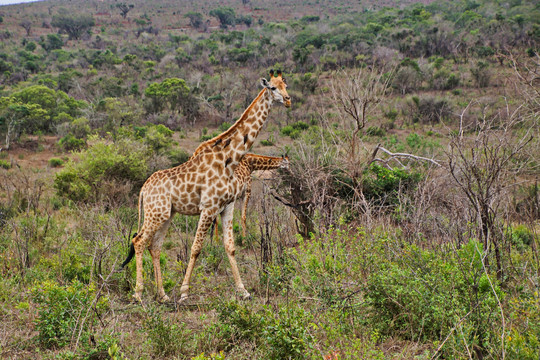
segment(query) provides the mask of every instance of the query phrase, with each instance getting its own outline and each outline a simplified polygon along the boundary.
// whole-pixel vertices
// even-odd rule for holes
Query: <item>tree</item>
[[[199,106],[198,100],[192,95],[189,88],[183,79],[175,78],[169,78],[159,83],[153,83],[148,86],[145,91],[145,95],[150,101],[149,108],[150,112],[156,113],[164,110],[167,103],[171,111],[181,111],[192,123],[198,114]]]
[[[515,179],[526,168],[527,162],[535,162],[530,158],[523,156],[526,146],[533,140],[532,129],[527,129],[527,117],[522,117],[519,108],[512,113],[508,112],[504,117],[489,118],[485,117],[474,124],[476,132],[466,128],[460,121],[460,128],[456,135],[451,138],[449,149],[446,153],[448,160],[448,170],[458,188],[466,197],[472,217],[469,221],[477,226],[477,235],[483,242],[483,248],[488,254],[494,252],[498,278],[503,279],[503,268],[501,252],[503,247],[505,218],[501,216],[504,196],[515,184]],[[462,112],[461,119],[465,114],[470,105]],[[514,130],[518,128],[524,128],[520,133]]]
[[[48,121],[50,117],[44,109],[40,105],[29,103],[26,104],[12,97],[2,97],[0,100],[0,126],[4,127],[6,136],[5,141],[6,150],[7,148],[8,150],[12,142],[17,140],[23,131],[31,130]]]
[[[187,13],[186,12],[185,17],[190,19],[190,25],[194,28],[199,29],[203,24],[203,15],[200,13],[191,11]]]
[[[28,20],[24,20],[20,22],[19,25],[25,29],[27,37],[31,35],[31,31],[32,23]]]
[[[127,5],[126,3],[120,3],[116,4],[116,9],[117,7],[120,11],[123,18],[126,19],[127,15],[130,10],[134,8],[134,5],[132,4]]]
[[[78,39],[82,36],[84,32],[88,30],[95,25],[94,18],[90,15],[83,15],[71,16],[67,14],[56,14],[52,20],[51,25],[68,34],[69,40]]]
[[[215,17],[219,20],[221,28],[226,29],[229,25],[233,25],[235,24],[236,16],[234,9],[230,7],[219,7],[219,8],[211,10],[209,14],[211,16]]]
[[[47,34],[46,39],[42,36],[39,43],[45,51],[49,52],[53,50],[61,49],[62,48],[64,44],[62,39],[60,35],[56,34]]]

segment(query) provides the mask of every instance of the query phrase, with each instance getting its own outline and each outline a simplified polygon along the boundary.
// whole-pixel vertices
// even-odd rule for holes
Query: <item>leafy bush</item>
[[[372,323],[383,334],[391,334],[415,341],[439,340],[450,334],[455,324],[461,321],[463,334],[454,334],[447,351],[451,353],[452,346],[463,347],[462,335],[468,344],[472,344],[485,351],[495,340],[497,335],[493,331],[492,322],[499,321],[498,298],[502,300],[504,293],[500,290],[497,280],[485,274],[482,263],[482,244],[471,240],[468,244],[458,251],[455,257],[439,254],[433,251],[425,251],[411,245],[403,245],[398,256],[390,256],[389,261],[380,261],[378,268],[369,277],[366,295],[366,299],[373,312]]]
[[[419,173],[411,172],[401,169],[390,170],[377,164],[373,164],[365,171],[363,182],[363,192],[367,199],[378,205],[395,205],[399,201],[398,196],[399,192],[406,192],[414,189],[423,176]]]
[[[63,165],[63,160],[59,158],[53,158],[49,159],[48,163],[50,167],[59,167]]]
[[[97,200],[104,193],[104,184],[108,181],[130,182],[140,185],[146,179],[149,171],[148,167],[149,153],[146,146],[134,140],[123,138],[111,145],[101,139],[88,149],[79,153],[79,162],[69,161],[65,168],[56,174],[55,187],[60,195],[75,201]]]
[[[96,293],[94,285],[88,286],[76,281],[69,285],[63,286],[48,281],[36,286],[32,289],[33,300],[38,304],[38,316],[36,320],[36,329],[38,332],[38,339],[41,344],[47,348],[60,348],[66,346],[72,341],[76,339],[79,333],[84,337],[88,337],[88,331],[97,321],[96,314],[104,310],[108,307],[108,300],[102,296],[94,305]]]
[[[0,168],[6,169],[10,169],[12,166],[11,162],[9,160],[1,159],[0,160]]]
[[[386,133],[386,131],[384,129],[377,126],[371,126],[366,129],[366,135],[370,136],[381,137],[385,135]]]
[[[308,312],[297,306],[281,307],[277,313],[267,309],[267,319],[268,323],[263,332],[268,349],[268,358],[277,360],[282,359],[302,359],[306,358],[306,352],[311,345],[311,338],[309,334],[309,322],[312,318]]]
[[[148,317],[144,323],[144,328],[148,336],[148,342],[151,347],[154,354],[158,356],[170,357],[179,354],[183,354],[190,338],[190,332],[186,329],[184,324],[180,323],[173,319],[163,318],[166,316],[154,308],[151,308],[148,313]]]
[[[77,151],[82,149],[87,146],[86,145],[86,140],[77,138],[71,134],[69,134],[59,139],[58,143],[62,150],[67,151]]]

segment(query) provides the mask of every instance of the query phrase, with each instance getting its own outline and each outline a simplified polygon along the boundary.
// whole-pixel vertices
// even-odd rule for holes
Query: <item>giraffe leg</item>
[[[225,249],[229,259],[237,291],[241,293],[244,299],[248,299],[252,297],[251,296],[244,286],[242,282],[235,257],[235,248],[232,223],[234,208],[234,202],[226,206],[221,215],[222,219],[222,228],[224,236],[223,240]]]
[[[180,289],[181,296],[180,301],[185,300],[188,296],[190,281],[191,276],[197,259],[201,251],[203,242],[209,228],[214,220],[216,216],[216,210],[207,209],[202,211],[199,219],[198,226],[193,244],[191,250],[190,260],[187,267],[185,276],[182,285]]]
[[[171,299],[166,295],[163,287],[163,283],[160,265],[160,256],[161,250],[163,243],[164,238],[171,222],[173,213],[165,223],[164,222],[155,234],[152,242],[149,248],[150,254],[151,254],[154,268],[155,281],[158,292],[158,298],[160,301],[167,302]]]
[[[132,240],[134,247],[135,251],[136,265],[136,281],[135,292],[133,296],[137,301],[142,302],[142,294],[144,286],[143,283],[143,253],[146,248],[149,241],[153,236],[154,232],[145,228],[144,223],[140,233]]]
[[[247,206],[250,199],[251,193],[251,186],[252,180],[250,176],[249,178],[246,187],[243,204],[241,218],[242,231],[242,235],[244,239],[246,238],[247,226],[246,227],[247,210]]]

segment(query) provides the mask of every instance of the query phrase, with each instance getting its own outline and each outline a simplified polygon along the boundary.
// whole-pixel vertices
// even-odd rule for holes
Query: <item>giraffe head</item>
[[[288,169],[290,163],[288,155],[282,155],[282,162],[281,160],[280,168],[284,169]]]
[[[286,90],[287,86],[286,82],[282,75],[281,71],[277,71],[276,75],[274,75],[274,71],[272,69],[270,72],[270,82],[264,78],[261,79],[262,86],[268,89],[273,101],[277,101],[283,103],[287,107],[291,107],[291,99]]]

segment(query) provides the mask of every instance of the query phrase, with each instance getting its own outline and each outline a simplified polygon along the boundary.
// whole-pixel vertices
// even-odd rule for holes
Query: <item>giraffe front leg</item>
[[[181,302],[187,299],[189,290],[190,283],[190,279],[197,259],[201,251],[203,242],[209,228],[214,220],[216,216],[216,210],[203,210],[201,213],[194,241],[191,250],[190,260],[187,267],[186,272],[180,291],[181,294],[180,301]]]
[[[233,275],[237,291],[241,293],[243,299],[250,299],[251,297],[250,293],[246,290],[242,282],[235,257],[235,248],[233,232],[232,219],[233,221],[234,202],[226,206],[224,210],[221,215],[222,219],[222,227],[224,236],[223,240],[225,249],[230,262],[231,268]]]
[[[247,214],[247,209],[248,203],[250,199],[251,193],[251,185],[252,181],[251,177],[250,177],[247,183],[244,198],[241,217],[242,227],[242,235],[244,239],[246,238],[247,228],[246,222]]]

